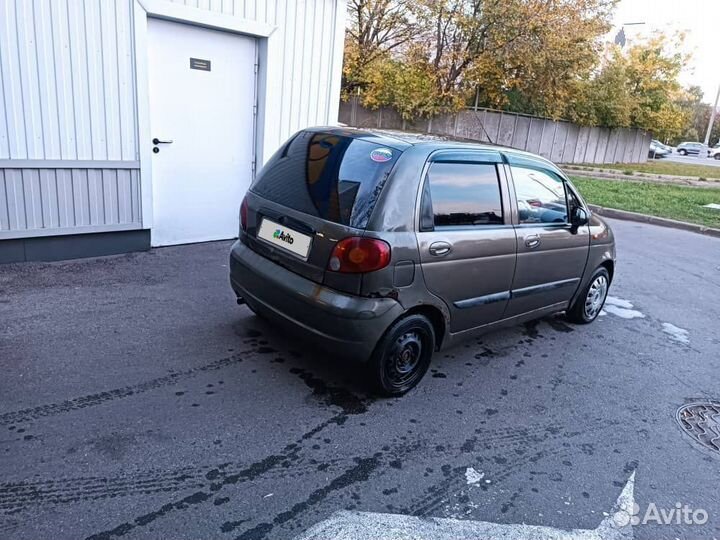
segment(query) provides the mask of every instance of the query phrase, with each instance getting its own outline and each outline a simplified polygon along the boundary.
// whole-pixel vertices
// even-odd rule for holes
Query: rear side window
[[[431,165],[428,171],[424,205],[432,208],[434,227],[457,226],[478,226],[504,223],[498,173],[495,164],[467,163],[452,163],[436,162]]]
[[[302,131],[297,134],[261,171],[252,189],[256,194],[293,209],[333,222],[357,228],[365,228],[372,211],[389,174],[400,155],[401,151],[363,140],[334,133]]]

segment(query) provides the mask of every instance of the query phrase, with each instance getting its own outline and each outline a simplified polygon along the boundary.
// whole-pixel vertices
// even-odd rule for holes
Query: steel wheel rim
[[[608,279],[603,275],[599,275],[592,283],[588,290],[584,306],[584,311],[587,318],[591,319],[597,316],[603,306],[608,289]]]
[[[418,331],[409,331],[400,336],[395,342],[386,364],[386,372],[389,382],[395,387],[399,388],[408,384],[417,375],[421,360],[423,349],[422,339]]]

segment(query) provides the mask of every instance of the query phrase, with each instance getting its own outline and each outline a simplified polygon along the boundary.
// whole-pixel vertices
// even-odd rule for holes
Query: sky
[[[704,101],[710,103],[714,101],[720,82],[720,0],[620,0],[615,12],[614,27],[611,33],[613,37],[624,23],[644,22],[644,25],[625,26],[627,38],[632,39],[660,30],[670,34],[676,31],[686,31],[684,50],[689,55],[681,79],[684,85],[699,85],[704,93]]]

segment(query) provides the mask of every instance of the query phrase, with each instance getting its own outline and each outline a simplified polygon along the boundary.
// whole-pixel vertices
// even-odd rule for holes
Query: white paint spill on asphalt
[[[468,484],[475,484],[479,482],[485,477],[485,473],[478,471],[472,467],[468,467],[465,472],[465,477]]]
[[[635,475],[633,471],[612,509],[595,529],[561,529],[543,526],[519,524],[499,524],[488,522],[442,518],[430,518],[393,514],[346,511],[339,511],[295,538],[296,540],[428,540],[486,539],[521,540],[633,540],[633,532],[631,518],[634,502],[634,485]]]
[[[624,299],[623,299],[609,295],[606,298],[606,305],[611,305],[627,309],[631,309],[635,306],[632,303]]]
[[[688,330],[678,327],[670,323],[662,323],[662,331],[668,334],[671,340],[684,344],[689,344],[689,334]]]
[[[611,305],[604,308],[606,312],[617,316],[621,318],[626,319],[644,318],[644,314],[636,310],[626,309]]]
[[[633,309],[633,304],[627,300],[611,296],[607,296],[603,311],[624,319],[644,318],[646,316],[639,311]]]

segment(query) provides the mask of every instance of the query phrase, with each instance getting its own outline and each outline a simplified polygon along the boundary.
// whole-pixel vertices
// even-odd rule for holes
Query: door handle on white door
[[[154,144],[152,145],[163,144],[172,144],[173,142],[173,140],[161,140],[157,138],[153,138],[152,143]]]
[[[525,244],[528,248],[532,249],[537,247],[541,244],[541,240],[539,235],[530,235],[525,237]]]
[[[438,241],[431,244],[428,249],[431,255],[438,256],[443,256],[447,254],[451,251],[451,245],[447,242],[442,241]]]

